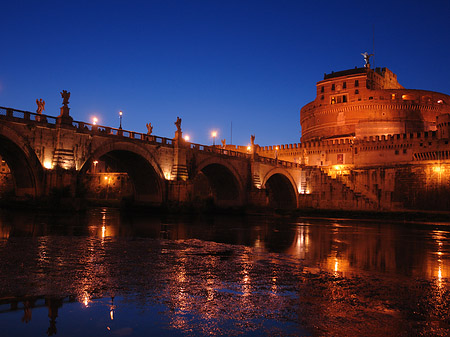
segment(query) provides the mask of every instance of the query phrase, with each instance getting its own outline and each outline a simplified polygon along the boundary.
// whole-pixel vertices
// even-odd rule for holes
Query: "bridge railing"
[[[51,124],[56,125],[56,117],[51,116],[43,114],[40,114],[32,112],[15,109],[0,106],[0,116],[5,116],[11,119],[21,119],[27,121],[45,124]]]
[[[165,145],[173,145],[173,140],[168,138],[131,131],[118,128],[114,128],[100,125],[94,124],[78,121],[73,121],[73,125],[80,131],[78,132],[97,133],[103,135],[110,135],[120,137],[128,138],[138,140]]]
[[[277,166],[281,166],[287,168],[299,168],[304,166],[305,165],[297,163],[286,161],[280,160],[278,159],[265,157],[259,156],[255,156],[255,159],[260,162],[269,164]]]
[[[212,146],[208,146],[200,144],[193,143],[189,143],[189,148],[195,150],[207,152],[211,153],[215,153],[223,155],[232,156],[230,157],[249,158],[250,154],[245,153],[221,148],[221,147]]]

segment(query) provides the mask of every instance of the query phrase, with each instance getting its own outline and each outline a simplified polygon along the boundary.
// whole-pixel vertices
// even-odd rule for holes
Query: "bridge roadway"
[[[126,173],[132,186],[133,199],[137,202],[158,205],[167,202],[177,203],[190,202],[207,198],[213,198],[216,205],[223,207],[230,207],[250,205],[294,208],[299,206],[300,194],[307,190],[306,175],[308,171],[302,165],[259,156],[252,151],[245,153],[229,150],[216,146],[208,146],[187,142],[183,139],[181,130],[176,132],[173,139],[87,123],[73,120],[69,114],[69,110],[66,106],[61,108],[61,114],[57,117],[9,108],[0,107],[0,154],[11,170],[15,198],[38,198],[47,196],[53,191],[60,189],[69,190],[71,197],[76,197],[83,188],[84,178],[95,171],[95,165],[100,161],[104,162],[116,172]]]

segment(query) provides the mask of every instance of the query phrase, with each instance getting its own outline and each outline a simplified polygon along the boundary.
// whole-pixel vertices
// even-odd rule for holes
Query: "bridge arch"
[[[161,204],[164,200],[165,193],[166,189],[164,176],[163,172],[153,156],[147,149],[134,143],[110,141],[108,142],[99,144],[85,160],[79,173],[79,177],[83,177],[92,166],[93,162],[100,160],[105,162],[109,167],[113,168],[118,172],[127,174],[133,186],[133,196],[136,201],[154,204]]]
[[[207,197],[208,195],[213,198],[216,205],[223,207],[229,207],[242,206],[244,203],[244,185],[242,181],[241,176],[236,168],[228,161],[220,160],[220,158],[213,157],[204,160],[197,166],[196,175],[194,178],[194,194],[198,194],[201,193],[203,197]]]
[[[0,154],[7,164],[11,172],[14,188],[14,196],[21,197],[29,196],[33,198],[42,195],[42,182],[44,174],[42,165],[33,149],[29,146],[27,141],[15,131],[4,125],[0,125]]]
[[[262,188],[265,188],[268,194],[269,202],[270,207],[286,209],[293,209],[298,207],[298,194],[297,185],[295,181],[291,175],[286,170],[279,168],[274,168],[265,175],[262,180]]]

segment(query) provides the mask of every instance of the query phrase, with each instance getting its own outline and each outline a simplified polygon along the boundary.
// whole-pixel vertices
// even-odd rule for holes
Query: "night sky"
[[[299,142],[300,135],[299,109],[315,98],[315,83],[323,78],[323,74],[364,65],[362,52],[375,52],[374,64],[378,67],[387,67],[397,74],[399,82],[407,88],[424,89],[450,94],[450,1],[244,1],[220,0],[198,1],[1,1],[0,35],[1,39],[0,66],[0,106],[36,111],[36,97],[46,100],[45,114],[57,116],[62,103],[60,93],[63,89],[71,92],[70,103],[71,115],[75,120],[92,121],[93,116],[98,117],[100,125],[119,127],[119,110],[123,111],[123,129],[146,132],[146,123],[151,122],[156,135],[172,138],[176,129],[174,123],[178,115],[182,118],[182,130],[196,143],[211,144],[210,131],[217,130],[219,134],[216,141],[225,137],[230,144],[232,122],[232,144],[249,144],[251,134],[256,134],[256,144],[267,145]]]

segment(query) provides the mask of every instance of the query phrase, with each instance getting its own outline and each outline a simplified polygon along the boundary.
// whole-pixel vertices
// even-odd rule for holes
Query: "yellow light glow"
[[[433,169],[433,171],[437,173],[441,172],[441,167],[439,166],[434,166]]]
[[[212,131],[211,135],[213,138],[217,137],[217,131]]]
[[[97,117],[93,117],[93,125],[96,125],[98,121]]]
[[[250,151],[251,149],[251,147],[249,146],[247,146],[247,151]]]
[[[83,299],[83,303],[85,307],[88,307],[90,300],[88,295],[86,294],[85,294]]]
[[[108,177],[106,176],[103,178],[106,180],[108,180]]]
[[[121,111],[119,111],[119,115],[122,116],[123,114],[123,112]]]
[[[50,169],[52,168],[52,164],[51,161],[48,160],[44,162],[44,166],[46,169]]]
[[[190,138],[189,135],[185,135],[184,137],[185,141],[189,141]]]
[[[110,319],[113,320],[114,320],[114,312],[111,308],[110,313]]]
[[[171,180],[171,173],[169,171],[165,171],[167,172],[164,172],[164,176],[166,180]]]

